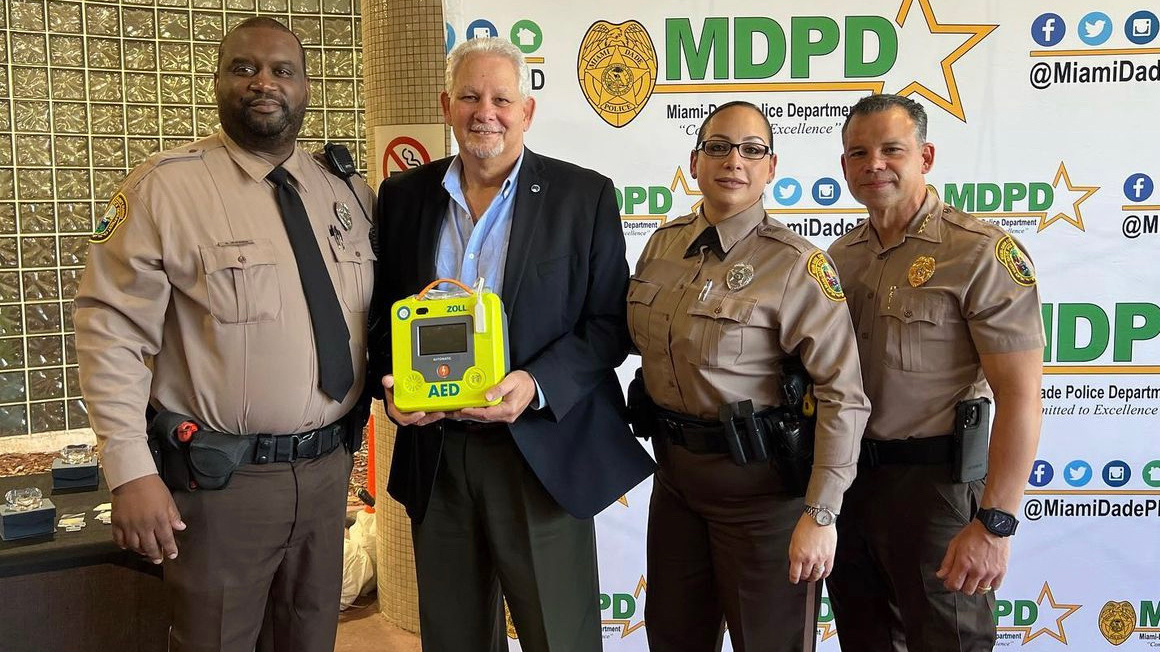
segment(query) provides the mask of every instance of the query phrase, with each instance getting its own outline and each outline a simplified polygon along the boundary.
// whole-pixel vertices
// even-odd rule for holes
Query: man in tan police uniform
[[[845,285],[859,345],[864,381],[874,408],[866,430],[857,478],[847,493],[834,573],[828,581],[842,648],[847,651],[990,651],[994,643],[993,594],[1006,572],[1015,517],[1039,438],[1043,332],[1035,273],[1021,247],[1001,229],[949,207],[925,186],[924,176],[934,163],[934,147],[926,141],[926,116],[920,104],[899,96],[875,95],[856,103],[844,126],[842,164],[851,193],[868,208],[870,218],[829,248]],[[989,474],[984,481],[956,482],[952,466],[957,402],[992,395],[997,406],[989,446]]]
[[[359,207],[373,204],[370,189],[359,179],[356,194],[295,143],[309,99],[304,52],[295,35],[274,20],[254,17],[235,27],[222,42],[215,82],[222,132],[189,145],[155,155],[128,176],[97,229],[76,303],[76,332],[82,386],[112,492],[115,541],[163,566],[173,612],[172,651],[253,651],[265,613],[269,615],[262,648],[323,652],[334,648],[341,577],[342,528],[350,459],[340,444],[359,424],[342,422],[359,400],[365,364],[365,324],[373,274],[368,221]],[[160,479],[146,442],[146,405],[190,416],[204,428],[242,436],[263,435],[271,449],[245,460],[222,490],[170,491]],[[351,376],[332,387],[321,376],[318,348],[304,284],[320,278],[340,331],[344,325],[350,337],[339,342],[341,367],[349,354]],[[313,277],[298,263],[273,180],[283,169],[306,211],[297,232],[322,255]]]
[[[833,520],[842,507],[842,496],[854,476],[859,441],[870,409],[858,371],[857,349],[838,277],[822,252],[765,213],[761,198],[776,166],[769,123],[752,104],[731,101],[707,117],[689,164],[705,198],[700,210],[661,226],[649,240],[629,284],[629,322],[649,395],[659,408],[705,422],[717,422],[720,405],[752,398],[756,411],[782,404],[778,367],[789,358],[798,356],[815,383],[817,420],[814,468],[804,500],[787,495],[772,461],[737,465],[715,436],[700,428],[688,428],[681,435],[697,441],[678,442],[663,433],[655,433],[654,448],[660,466],[654,481],[648,529],[648,598],[646,609],[650,649],[655,652],[715,650],[724,614],[737,652],[785,651],[813,649],[814,626],[805,627],[807,584],[824,578],[833,566]]]

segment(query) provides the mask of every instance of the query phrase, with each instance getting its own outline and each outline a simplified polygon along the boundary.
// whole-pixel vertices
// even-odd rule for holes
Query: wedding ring
[[[985,593],[991,591],[993,587],[989,585],[985,586],[978,586],[977,589],[980,592]]]

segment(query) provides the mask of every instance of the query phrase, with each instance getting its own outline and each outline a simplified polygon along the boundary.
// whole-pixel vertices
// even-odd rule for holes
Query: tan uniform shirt
[[[374,280],[368,223],[358,203],[372,210],[374,196],[364,182],[356,179],[359,198],[301,148],[283,164],[294,180],[305,205],[347,321],[355,384],[341,404],[330,399],[318,387],[318,366],[310,318],[295,261],[271,183],[264,178],[274,167],[220,133],[187,146],[155,155],[128,175],[95,237],[75,304],[76,343],[82,389],[93,427],[102,444],[105,472],[111,488],[156,471],[146,445],[145,404],[194,416],[213,429],[233,433],[289,434],[317,428],[341,418],[358,399],[365,370],[366,316]],[[337,213],[348,210],[350,220],[340,220]]]
[[[868,220],[832,244],[830,252],[841,274],[858,338],[863,379],[874,407],[865,437],[882,440],[945,435],[953,431],[954,405],[961,400],[992,395],[980,367],[979,354],[1004,353],[1041,348],[1045,343],[1039,295],[1031,263],[1016,242],[1004,230],[945,205],[931,192],[907,229],[902,243],[883,249]]]
[[[629,322],[634,342],[641,353],[646,387],[653,400],[663,408],[700,418],[716,420],[719,405],[750,398],[758,409],[781,404],[778,364],[785,358],[798,355],[814,381],[818,408],[814,469],[805,501],[839,510],[843,493],[853,480],[861,436],[870,408],[862,386],[852,327],[837,278],[822,252],[766,214],[760,202],[717,225],[724,261],[706,247],[691,257],[685,257],[688,248],[709,224],[702,214],[684,216],[659,228],[647,243],[629,287]]]

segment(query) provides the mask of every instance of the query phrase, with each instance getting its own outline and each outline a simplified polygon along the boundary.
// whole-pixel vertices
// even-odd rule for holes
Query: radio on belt
[[[437,279],[416,295],[397,301],[392,308],[392,348],[395,404],[400,411],[409,412],[449,411],[463,408],[497,405],[501,400],[487,401],[483,393],[504,379],[509,369],[509,357],[506,316],[499,296],[483,287],[484,279],[480,278],[473,290],[453,279]],[[440,282],[458,285],[465,292],[435,297],[427,296]]]

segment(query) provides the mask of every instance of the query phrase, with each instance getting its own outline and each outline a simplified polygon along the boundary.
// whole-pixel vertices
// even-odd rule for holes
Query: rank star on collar
[[[934,64],[936,60],[928,53],[942,51],[937,45],[932,48],[922,47],[918,41],[930,43],[930,39],[923,39],[924,32],[929,35],[969,35],[966,39],[947,55],[937,62],[939,67],[929,80],[914,79],[897,91],[898,95],[907,96],[917,93],[965,123],[965,113],[953,67],[962,57],[990,34],[999,25],[939,23],[935,15],[930,0],[917,0],[925,25],[910,17],[916,0],[902,0],[895,21],[897,25],[904,30],[899,39],[899,60],[914,62],[927,60]],[[924,82],[940,77],[947,90],[945,97]],[[906,50],[914,55],[906,57],[901,49],[912,43],[916,46]],[[936,40],[940,43],[946,39],[940,38]]]
[[[1073,185],[1063,161],[1061,161],[1052,183],[1053,188],[1057,190],[1056,195],[1058,197],[1059,185],[1062,178],[1067,191],[1082,192],[1081,196],[1072,203],[1072,216],[1062,212],[1057,212],[1049,217],[1044,213],[1036,232],[1041,232],[1055,222],[1061,219],[1071,224],[1081,231],[1085,231],[1080,205],[1099,190],[1098,186]]]

